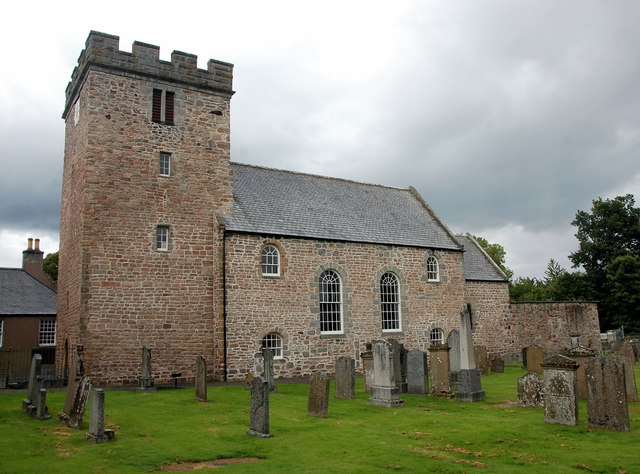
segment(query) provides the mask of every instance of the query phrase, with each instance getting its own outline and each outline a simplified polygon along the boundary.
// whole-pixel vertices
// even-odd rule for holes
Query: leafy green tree
[[[524,277],[520,277],[509,283],[509,291],[511,300],[516,302],[535,301],[547,301],[546,290],[546,284],[545,282],[535,278]]]
[[[53,281],[57,281],[58,273],[58,252],[53,253],[48,253],[43,262],[43,270]]]
[[[624,255],[613,260],[607,268],[606,278],[607,278],[610,294],[606,300],[610,314],[611,322],[618,326],[625,326],[632,332],[640,332],[640,320],[639,316],[640,308],[640,257],[633,255]]]
[[[472,236],[484,250],[498,266],[507,276],[509,280],[513,277],[513,273],[505,264],[506,256],[506,252],[502,245],[495,243],[489,243],[486,239],[482,237]]]

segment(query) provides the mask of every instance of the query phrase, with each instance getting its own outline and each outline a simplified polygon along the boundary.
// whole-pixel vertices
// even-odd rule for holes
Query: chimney
[[[22,269],[30,275],[42,283],[55,291],[56,287],[55,283],[50,278],[43,270],[43,259],[44,252],[40,250],[39,246],[40,244],[40,239],[35,239],[35,249],[34,246],[34,239],[28,237],[28,248],[22,252],[23,254]]]

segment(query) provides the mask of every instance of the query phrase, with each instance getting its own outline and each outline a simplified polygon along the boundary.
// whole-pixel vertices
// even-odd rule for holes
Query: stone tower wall
[[[208,71],[197,69],[195,56],[174,51],[170,62],[158,60],[159,47],[134,42],[132,54],[118,50],[118,37],[91,32],[69,85],[64,115],[66,122],[66,144],[62,201],[58,331],[60,342],[84,345],[86,373],[102,384],[135,384],[140,376],[140,347],[152,347],[152,373],[158,382],[168,381],[171,372],[181,372],[187,380],[194,377],[196,355],[206,357],[211,376],[220,376],[222,369],[222,299],[220,265],[222,243],[216,218],[230,213],[232,201],[232,172],[229,163],[229,106],[231,94],[232,65],[210,60]],[[175,93],[175,125],[152,122],[153,88]],[[170,238],[168,251],[155,250],[156,226],[169,225]],[[171,153],[171,177],[159,175],[159,152]]]

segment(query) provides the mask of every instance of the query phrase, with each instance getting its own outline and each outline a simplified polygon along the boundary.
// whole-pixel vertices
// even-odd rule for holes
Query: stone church
[[[159,47],[135,41],[131,53],[119,50],[119,37],[91,31],[67,89],[63,117],[66,121],[58,294],[58,344],[65,346],[65,360],[82,344],[86,373],[102,384],[135,385],[140,375],[140,348],[152,348],[154,377],[160,382],[167,382],[174,371],[193,381],[196,356],[205,356],[211,380],[239,380],[255,370],[256,354],[264,346],[273,349],[277,377],[300,377],[321,369],[331,371],[336,358],[349,355],[357,360],[368,342],[379,339],[397,339],[407,347],[427,350],[432,342],[443,342],[458,327],[461,308],[469,307],[473,317],[474,339],[494,353],[519,353],[522,338],[508,298],[507,278],[470,236],[453,235],[414,188],[395,188],[235,163],[230,158],[230,102],[232,95],[233,64],[209,59],[207,70],[198,69],[196,56],[174,50],[169,61],[159,60]],[[585,308],[580,320],[593,320],[593,308]]]

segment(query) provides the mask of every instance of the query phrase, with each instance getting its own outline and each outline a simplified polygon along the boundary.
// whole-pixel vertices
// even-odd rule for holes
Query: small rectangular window
[[[4,320],[0,320],[0,349],[3,345],[3,341],[4,327]]]
[[[175,93],[170,91],[164,91],[162,90],[153,88],[152,105],[152,122],[161,123],[168,125],[174,125],[174,115]]]
[[[160,153],[159,174],[162,176],[171,176],[171,154],[162,152]]]
[[[55,345],[56,325],[56,320],[45,319],[47,320],[40,320],[39,335],[38,342],[39,346],[48,346]]]
[[[74,126],[77,126],[79,122],[80,116],[80,98],[78,98],[75,104],[74,109]]]
[[[169,226],[158,226],[156,230],[156,249],[160,251],[169,251]]]

